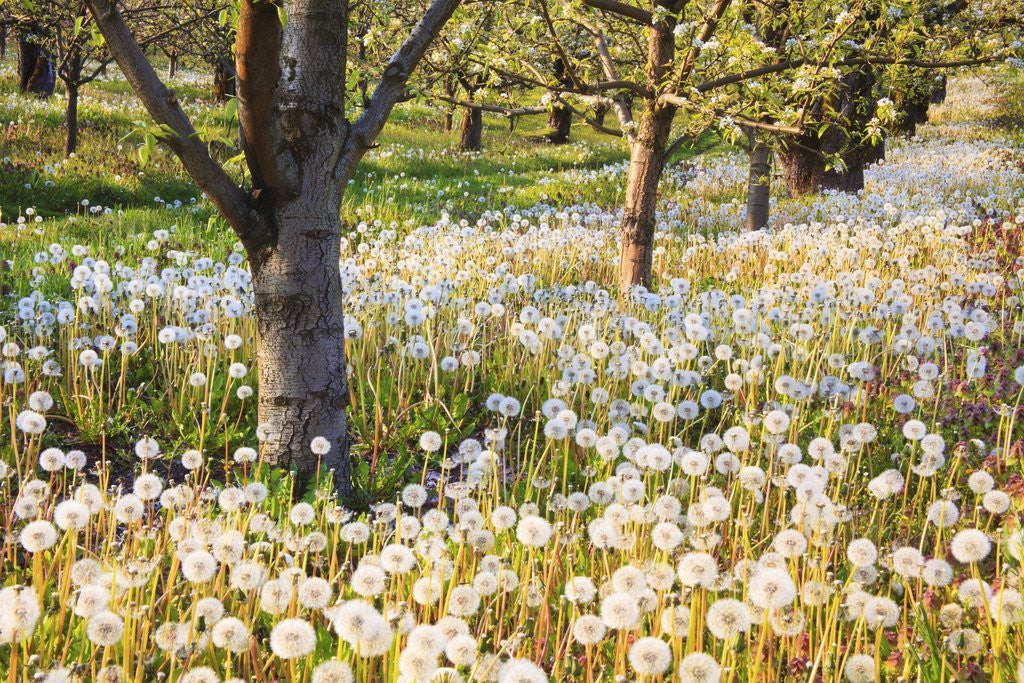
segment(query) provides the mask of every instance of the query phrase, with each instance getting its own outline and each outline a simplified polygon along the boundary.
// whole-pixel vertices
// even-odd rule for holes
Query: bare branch
[[[339,162],[340,178],[350,177],[363,154],[369,149],[384,126],[394,106],[404,95],[408,80],[430,45],[460,4],[460,0],[433,0],[424,15],[389,62],[370,100],[370,104],[352,126],[345,152]]]
[[[616,0],[582,0],[583,4],[589,7],[611,13],[622,17],[631,19],[645,25],[650,25],[653,21],[653,15],[649,12],[641,8]]]

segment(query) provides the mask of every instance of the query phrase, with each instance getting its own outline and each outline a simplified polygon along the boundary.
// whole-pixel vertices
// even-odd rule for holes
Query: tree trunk
[[[864,166],[872,154],[863,138],[867,124],[877,108],[873,93],[875,78],[869,68],[859,68],[851,71],[841,78],[835,101],[831,107],[836,113],[825,120],[834,122],[820,135],[809,134],[785,144],[779,157],[788,194],[793,197],[826,189],[854,192],[864,189]],[[838,157],[841,163],[827,168],[829,160]]]
[[[167,75],[168,80],[172,79],[175,77],[177,70],[178,57],[176,52],[173,51],[167,54],[168,58]]]
[[[257,331],[256,356],[259,373],[259,423],[269,430],[269,438],[264,442],[265,456],[269,463],[296,467],[304,482],[314,475],[318,464],[334,470],[334,479],[344,500],[351,498],[351,482],[345,409],[348,401],[344,339],[343,293],[339,269],[341,226],[339,217],[341,192],[326,190],[327,201],[318,193],[303,192],[299,197],[273,208],[279,237],[274,245],[252,260]],[[332,446],[324,456],[313,456],[310,445],[315,437],[325,437]]]
[[[465,151],[482,151],[482,137],[483,129],[482,110],[475,108],[467,108],[464,114],[462,123],[460,143],[460,148]]]
[[[620,288],[624,292],[634,285],[649,286],[652,278],[653,244],[656,225],[656,212],[658,197],[658,187],[666,159],[665,155],[675,109],[667,107],[656,108],[656,104],[651,102],[640,120],[636,140],[632,146],[626,184],[624,211],[621,226]]]
[[[452,131],[454,122],[454,113],[453,109],[449,107],[445,111],[443,122],[443,129],[446,133]]]
[[[66,135],[64,151],[66,156],[76,153],[78,140],[78,109],[79,87],[77,84],[69,83],[66,86]]]
[[[572,110],[567,107],[557,106],[548,115],[548,125],[552,132],[547,136],[548,142],[554,144],[565,144],[569,142],[571,132],[572,116]]]
[[[572,116],[572,111],[569,107],[556,103],[548,115],[547,125],[551,129],[546,138],[551,144],[565,144],[569,142],[571,132]],[[569,87],[573,85],[569,70],[563,60],[559,58],[554,61],[554,73],[557,80],[563,87]]]
[[[845,168],[827,168],[825,155],[838,153],[842,148],[845,141],[845,133],[833,126],[820,140],[821,144],[816,148],[812,147],[815,141],[805,137],[796,144],[785,145],[779,156],[785,186],[790,197],[797,197],[829,189],[847,192],[856,192],[864,188],[865,150],[856,148],[847,151],[842,157]]]
[[[608,112],[610,108],[610,106],[606,104],[602,103],[594,106],[593,109],[593,116],[594,120],[598,125],[603,126]]]
[[[671,129],[676,110],[673,106],[661,104],[656,96],[644,100],[644,111],[639,119],[635,137],[630,146],[630,156],[621,228],[621,247],[619,281],[620,295],[625,295],[633,285],[651,286],[653,266],[653,250],[659,182],[664,168]],[[645,68],[648,88],[656,94],[670,78],[675,55],[675,43],[674,28],[677,22],[669,11],[662,20],[656,22],[648,31],[648,51]],[[659,0],[654,5],[667,8],[666,2]]]
[[[770,204],[771,158],[772,154],[769,146],[765,144],[760,134],[754,129],[748,129],[747,134],[750,145],[749,156],[749,169],[746,212],[744,227],[747,230],[759,230],[767,226],[769,216]]]
[[[66,94],[66,115],[65,119],[66,133],[64,152],[66,157],[77,151],[78,135],[78,111],[79,91],[83,64],[80,52],[75,48],[73,53],[69,55],[67,62],[67,68],[65,84]]]
[[[7,48],[8,28],[5,26],[0,27],[0,60],[5,59],[7,55]]]
[[[899,134],[909,137],[916,135],[917,126],[928,121],[928,112],[931,94],[930,88],[915,86],[911,92],[905,94],[905,98],[901,104],[899,120],[896,127]]]
[[[48,97],[53,94],[55,86],[55,75],[53,66],[46,52],[37,44],[25,39],[18,39],[19,52],[18,72],[19,76],[19,90],[24,93],[29,93],[43,97]]]
[[[217,61],[214,70],[214,93],[217,100],[224,101],[229,100],[236,95],[235,69],[230,60],[225,58]]]

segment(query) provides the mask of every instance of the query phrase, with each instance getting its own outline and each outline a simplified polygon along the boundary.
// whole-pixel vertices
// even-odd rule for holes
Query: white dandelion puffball
[[[667,671],[672,661],[672,652],[670,646],[660,638],[650,637],[645,637],[637,639],[630,648],[628,654],[628,659],[631,666],[640,676],[655,676],[663,674]]]
[[[270,634],[270,646],[273,654],[282,659],[291,659],[306,656],[312,652],[316,643],[316,636],[313,628],[306,620],[299,618],[290,618],[282,621],[275,625]]]

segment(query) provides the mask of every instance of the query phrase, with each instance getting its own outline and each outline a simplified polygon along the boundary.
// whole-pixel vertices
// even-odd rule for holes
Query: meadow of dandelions
[[[220,254],[176,241],[172,206],[167,225],[133,247],[106,252],[89,243],[41,243],[35,260],[12,264],[29,291],[3,314],[0,440],[0,508],[6,528],[0,563],[0,669],[9,681],[314,681],[500,681],[851,681],[1016,680],[1024,646],[1020,533],[1024,307],[1020,231],[1024,222],[1024,146],[971,120],[992,96],[978,79],[961,79],[952,87],[948,120],[888,149],[889,162],[870,170],[864,195],[827,194],[799,203],[776,197],[771,230],[738,233],[742,203],[715,197],[744,183],[741,156],[715,157],[670,171],[658,240],[657,286],[619,299],[614,290],[616,212],[589,205],[482,210],[477,219],[385,224],[368,216],[343,247],[353,416],[364,475],[411,456],[390,489],[357,510],[340,507],[326,483],[304,497],[294,495],[292,478],[263,464],[260,444],[274,435],[253,421],[251,279],[238,249]],[[566,171],[561,183],[621,181],[621,167],[595,172]],[[131,430],[139,415],[157,415],[166,426],[157,434]],[[29,211],[8,227],[30,234],[36,221]]]

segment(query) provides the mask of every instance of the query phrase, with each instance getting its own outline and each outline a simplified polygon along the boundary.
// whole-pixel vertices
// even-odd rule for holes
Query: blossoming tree
[[[993,51],[954,62],[943,61],[949,51],[941,38],[922,39],[917,12],[920,2],[795,3],[758,3],[728,0],[656,0],[644,2],[617,0],[578,0],[570,3],[545,0],[534,23],[549,28],[544,39],[555,45],[569,44],[569,36],[582,28],[592,37],[593,49],[585,54],[560,51],[569,71],[567,78],[543,83],[544,87],[562,97],[605,95],[613,106],[630,154],[621,222],[620,288],[651,284],[659,179],[679,141],[693,140],[710,127],[812,137],[825,130],[845,140],[840,127],[847,118],[860,124],[863,117],[835,116],[833,103],[850,101],[851,76],[881,65],[928,68],[994,60]],[[507,67],[525,81],[541,85],[541,70],[530,63],[531,53],[546,54],[530,45],[517,51],[516,66]],[[994,24],[984,12],[972,14],[971,30],[980,31]],[[599,63],[603,78],[586,78],[586,63]],[[845,148],[837,144],[833,156]]]

